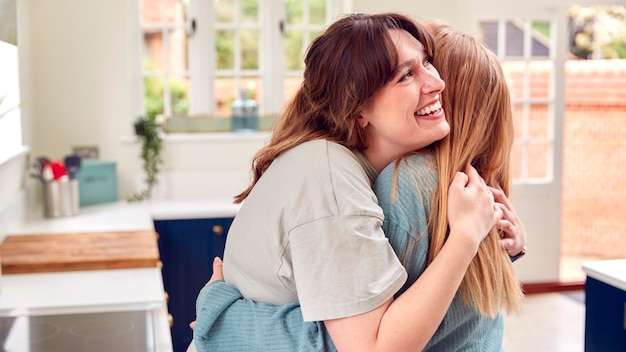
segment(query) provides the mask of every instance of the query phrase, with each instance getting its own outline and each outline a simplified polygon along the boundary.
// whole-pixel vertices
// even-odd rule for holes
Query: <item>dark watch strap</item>
[[[524,246],[520,252],[512,256],[510,256],[510,260],[513,262],[514,262],[526,254],[527,248]]]

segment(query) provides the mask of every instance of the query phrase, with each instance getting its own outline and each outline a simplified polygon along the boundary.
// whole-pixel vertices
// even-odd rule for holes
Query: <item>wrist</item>
[[[519,253],[518,253],[514,255],[509,255],[510,257],[511,262],[514,262],[522,257],[526,254],[527,250],[526,246],[524,246]]]

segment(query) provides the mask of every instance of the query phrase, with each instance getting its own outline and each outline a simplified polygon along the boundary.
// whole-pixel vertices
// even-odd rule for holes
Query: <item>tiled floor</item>
[[[559,293],[531,294],[526,296],[522,310],[518,315],[505,315],[505,331],[503,344],[506,352],[525,352],[530,351],[545,352],[584,352],[584,324],[585,314],[584,291],[574,291]],[[596,260],[601,258],[576,256],[565,256],[561,258],[560,281],[565,282],[583,282],[586,276],[582,268],[582,262]]]
[[[545,352],[584,352],[584,319],[585,315],[584,292],[580,291],[572,291],[574,292],[535,294],[527,295],[522,310],[518,315],[505,315],[505,330],[503,344],[506,352],[526,352],[530,351]]]

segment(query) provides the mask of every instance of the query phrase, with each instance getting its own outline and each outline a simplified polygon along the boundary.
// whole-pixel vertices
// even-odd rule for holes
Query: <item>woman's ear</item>
[[[368,123],[367,119],[360,114],[357,118],[357,123],[358,123],[360,127],[364,129],[368,124]]]

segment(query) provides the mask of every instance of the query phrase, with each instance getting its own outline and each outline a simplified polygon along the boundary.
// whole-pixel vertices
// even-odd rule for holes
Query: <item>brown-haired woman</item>
[[[269,145],[260,151],[254,163],[255,177],[253,183],[237,200],[246,199],[228,235],[224,264],[225,281],[240,289],[245,298],[273,304],[300,304],[303,314],[291,309],[279,327],[291,329],[283,324],[290,319],[325,322],[309,325],[329,332],[333,345],[324,337],[315,341],[315,333],[307,335],[291,348],[311,350],[336,348],[341,351],[423,350],[439,326],[484,238],[506,213],[501,208],[508,205],[492,203],[493,194],[470,164],[455,172],[446,190],[448,230],[444,230],[446,239],[417,281],[394,299],[394,295],[407,277],[380,228],[383,216],[368,183],[392,160],[429,145],[447,135],[449,128],[440,105],[443,83],[431,63],[432,41],[430,33],[404,16],[393,14],[365,15],[359,14],[341,18],[313,43],[308,53],[303,85],[280,121]],[[271,345],[259,345],[261,336],[273,339],[261,329],[258,335],[243,335],[236,325],[213,324],[221,314],[203,304],[213,298],[205,287],[198,300],[198,320],[194,333],[198,350],[224,350],[246,348],[257,350],[287,348],[280,340]],[[241,316],[241,326],[251,323],[254,315]],[[498,255],[505,256],[497,237]],[[270,328],[272,334],[281,334],[280,329]],[[445,219],[440,227],[447,229]],[[430,208],[423,208],[421,216]]]

